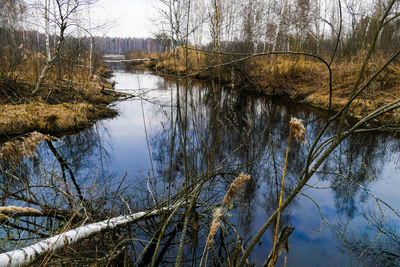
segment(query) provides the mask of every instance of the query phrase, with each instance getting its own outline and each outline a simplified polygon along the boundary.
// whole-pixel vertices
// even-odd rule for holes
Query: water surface
[[[277,207],[291,115],[303,119],[307,130],[307,144],[291,143],[285,185],[285,196],[295,186],[311,143],[323,125],[323,112],[293,103],[254,96],[227,87],[222,90],[216,85],[182,81],[176,82],[143,71],[129,71],[117,68],[112,79],[116,81],[116,90],[136,95],[136,97],[114,104],[120,113],[118,117],[101,121],[91,128],[76,134],[63,137],[56,147],[71,165],[80,185],[87,188],[100,181],[109,186],[99,188],[96,195],[105,195],[118,187],[121,180],[131,193],[131,203],[138,203],[133,209],[141,209],[146,198],[151,205],[149,190],[160,200],[169,191],[178,191],[187,177],[196,178],[212,172],[212,180],[202,195],[202,199],[214,203],[220,203],[232,180],[241,172],[249,174],[251,178],[227,218],[238,230],[245,245]],[[399,217],[394,213],[400,210],[399,190],[400,186],[400,142],[389,135],[375,133],[350,135],[331,155],[293,203],[283,212],[281,222],[283,226],[293,225],[295,230],[289,239],[290,251],[287,257],[289,266],[392,266],[400,264]],[[212,212],[208,212],[200,221],[204,224],[194,243],[186,248],[188,264],[197,265],[202,252]],[[258,266],[262,265],[272,246],[273,235],[272,230],[266,232],[252,253],[251,261]],[[54,158],[44,144],[40,152],[45,168],[50,169],[54,164]],[[168,256],[161,263],[167,265],[173,261],[177,246],[170,245]],[[217,235],[215,254],[225,258],[224,246]],[[335,128],[333,123],[326,137],[334,134]],[[218,264],[218,259],[209,259],[209,264]],[[283,254],[277,266],[283,266]],[[138,251],[146,244],[136,244]],[[391,206],[392,210],[376,198]],[[228,250],[233,246],[227,243]]]

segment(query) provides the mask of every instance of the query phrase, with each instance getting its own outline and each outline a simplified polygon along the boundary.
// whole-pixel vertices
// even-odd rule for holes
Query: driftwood
[[[108,229],[112,229],[118,226],[133,222],[139,219],[141,219],[158,214],[158,213],[167,211],[175,208],[176,204],[172,206],[158,209],[148,212],[140,212],[124,216],[117,217],[100,222],[86,225],[77,228],[49,238],[27,247],[23,248],[0,254],[0,267],[6,266],[9,267],[28,265],[37,259],[42,255],[59,249],[77,242],[92,235]]]
[[[279,256],[283,250],[288,254],[289,252],[289,246],[288,239],[291,234],[294,230],[294,227],[290,226],[286,226],[282,231],[279,236],[276,247],[276,251],[274,255],[272,255],[272,250],[270,253],[263,266],[268,267],[275,266],[276,263],[279,257]]]

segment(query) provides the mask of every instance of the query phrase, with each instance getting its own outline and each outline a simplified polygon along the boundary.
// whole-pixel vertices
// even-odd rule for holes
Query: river
[[[70,164],[81,187],[91,189],[94,184],[101,184],[94,195],[97,200],[110,198],[109,193],[118,188],[124,188],[125,192],[130,192],[128,202],[137,205],[129,209],[139,209],[152,203],[152,196],[161,199],[170,192],[178,191],[186,181],[184,177],[200,177],[208,172],[213,174],[212,180],[202,194],[201,199],[210,203],[222,203],[223,197],[235,175],[243,171],[252,177],[226,217],[236,228],[245,245],[277,207],[291,115],[303,119],[307,130],[307,144],[291,143],[289,154],[284,193],[285,197],[295,185],[304,165],[311,141],[315,138],[323,123],[324,112],[312,108],[282,100],[272,100],[266,97],[254,96],[228,87],[222,90],[213,90],[213,85],[182,81],[177,82],[143,71],[131,71],[115,66],[113,81],[117,91],[134,94],[136,97],[113,104],[120,114],[117,118],[101,120],[90,128],[81,132],[63,137],[55,145]],[[287,259],[288,266],[391,266],[400,264],[400,219],[394,212],[400,210],[399,190],[400,186],[400,141],[385,133],[353,134],[333,152],[302,192],[282,214],[281,221],[282,226],[293,225],[295,229],[289,239],[290,249]],[[187,234],[189,239],[185,255],[196,267],[200,260],[212,212],[192,215],[201,217],[202,226],[199,232],[192,230]],[[261,266],[273,246],[273,229],[267,231],[251,255],[251,262]],[[46,146],[42,145],[39,152],[45,171],[54,167],[54,159]],[[229,244],[222,245],[217,234],[214,254],[226,259],[225,252],[234,246]],[[160,264],[169,265],[174,259],[177,246],[170,245],[170,250]],[[139,251],[146,243],[137,242],[132,246]],[[276,266],[283,266],[284,252]],[[128,208],[122,205],[119,212],[128,213]],[[210,258],[208,264],[217,264],[219,260]],[[329,130],[327,135],[335,133],[334,123]],[[150,238],[142,233],[144,240]],[[227,230],[232,238],[232,230]]]

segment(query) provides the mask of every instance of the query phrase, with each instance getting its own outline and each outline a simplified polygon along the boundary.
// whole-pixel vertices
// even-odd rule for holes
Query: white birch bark
[[[46,50],[47,58],[47,62],[50,62],[51,60],[50,43],[49,23],[49,12],[50,2],[49,0],[45,0],[45,8],[44,12],[45,26],[46,44]]]
[[[284,13],[286,8],[287,2],[287,0],[284,0],[282,3],[282,4],[279,17],[279,21],[276,29],[274,35],[274,41],[272,49],[272,51],[275,51],[276,49],[277,44],[279,35],[281,31],[282,26],[284,18]]]
[[[90,6],[88,3],[88,11],[89,27],[88,31],[90,38],[90,43],[89,60],[89,66],[90,76],[92,76],[92,66],[93,48],[93,41],[94,43],[93,37],[91,33],[91,26],[92,28],[91,21],[91,17]]]
[[[172,206],[159,209],[148,212],[140,212],[124,216],[117,217],[100,222],[86,225],[77,228],[49,238],[27,247],[23,248],[0,254],[0,266],[5,267],[24,266],[30,264],[43,254],[55,251],[61,248],[75,243],[83,239],[107,229],[112,229],[118,226],[133,222],[146,216],[153,215],[175,208],[178,205],[172,205]]]

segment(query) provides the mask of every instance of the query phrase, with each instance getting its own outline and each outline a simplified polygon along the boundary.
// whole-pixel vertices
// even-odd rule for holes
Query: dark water
[[[300,105],[261,97],[254,97],[236,90],[213,90],[211,85],[179,83],[145,72],[131,72],[116,68],[113,79],[116,83],[116,89],[141,96],[115,104],[121,115],[115,118],[99,122],[90,129],[62,138],[60,143],[54,144],[71,165],[80,185],[90,189],[93,184],[99,184],[95,194],[100,199],[119,186],[121,179],[126,176],[122,186],[130,192],[130,203],[137,204],[131,209],[139,209],[145,198],[151,203],[148,186],[157,198],[167,195],[168,190],[177,191],[187,177],[195,178],[211,172],[213,178],[200,197],[209,203],[220,203],[231,181],[241,172],[249,174],[251,178],[227,219],[235,225],[245,245],[277,207],[288,135],[288,124],[291,116],[303,119],[307,130],[307,144],[291,143],[284,191],[287,195],[294,187],[305,163],[305,159],[311,143],[323,125],[323,113]],[[282,214],[281,222],[283,226],[293,225],[295,230],[289,239],[290,251],[287,257],[288,266],[393,266],[400,265],[400,218],[395,214],[400,212],[400,172],[399,168],[400,146],[399,140],[384,134],[358,134],[349,137],[333,152],[302,192]],[[261,266],[272,247],[273,235],[272,230],[266,232],[252,253],[251,260],[257,266]],[[201,220],[204,225],[198,234],[199,240],[186,248],[187,259],[194,255],[201,256],[211,217],[209,212]],[[50,170],[55,162],[47,147],[43,145],[40,152],[44,170]],[[167,265],[173,261],[176,250],[171,244],[171,250],[160,264]],[[223,246],[217,236],[215,254],[226,258]],[[391,206],[392,210],[371,196],[367,191]],[[335,125],[331,126],[326,137],[334,134]],[[217,260],[209,259],[208,264],[218,264]],[[191,265],[198,265],[199,261],[192,258]],[[283,254],[277,266],[283,266]],[[40,172],[29,173],[39,178]]]

